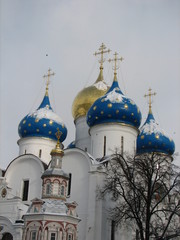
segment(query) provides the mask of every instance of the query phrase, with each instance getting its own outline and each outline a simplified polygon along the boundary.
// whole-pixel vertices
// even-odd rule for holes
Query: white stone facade
[[[50,154],[51,150],[55,148],[56,141],[41,137],[25,137],[18,140],[19,150],[19,154],[7,167],[4,173],[1,170],[0,187],[0,240],[8,239],[9,240],[84,240],[130,240],[135,238],[128,227],[120,229],[114,230],[112,220],[109,216],[108,209],[112,202],[108,199],[104,199],[98,198],[98,189],[104,184],[105,175],[103,161],[104,157],[108,157],[117,150],[123,154],[135,155],[136,151],[136,142],[139,130],[131,125],[114,122],[95,125],[89,128],[87,124],[85,115],[75,119],[76,136],[75,134],[75,148],[65,149],[62,164],[62,170],[60,162],[60,169],[68,175],[65,182],[66,196],[59,198],[52,194],[49,200],[46,191],[47,186],[43,176],[48,169],[54,165],[49,165],[51,158]],[[54,176],[47,180],[52,181],[57,180],[54,171]],[[54,210],[55,206],[63,209],[61,212]],[[37,206],[37,212],[31,208],[33,204]],[[74,209],[76,208],[74,202],[77,203],[77,215]],[[62,185],[62,179],[60,179],[58,184]],[[56,160],[59,160],[57,156]]]
[[[50,155],[51,150],[55,147],[56,143],[57,142],[52,140],[52,139],[36,137],[26,137],[28,138],[23,138],[18,140],[19,150],[19,155],[30,154],[28,153],[35,155],[47,164],[48,164],[51,158]]]

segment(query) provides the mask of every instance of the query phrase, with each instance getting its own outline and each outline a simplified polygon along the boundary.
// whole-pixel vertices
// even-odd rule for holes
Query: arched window
[[[13,236],[9,233],[4,233],[6,234],[3,234],[2,240],[13,240]]]
[[[47,195],[51,194],[51,185],[50,181],[47,181],[45,187],[46,185],[46,189],[45,192]]]
[[[54,181],[53,186],[53,195],[58,195],[59,193],[59,182],[58,181]]]
[[[68,238],[66,239],[70,240],[73,240],[73,234],[68,234]]]
[[[33,231],[31,237],[32,240],[36,240],[36,233],[37,232]]]
[[[50,240],[56,240],[56,233],[51,233],[51,236]]]
[[[61,187],[61,196],[64,196],[65,195],[64,191],[65,193],[65,186],[63,184]]]

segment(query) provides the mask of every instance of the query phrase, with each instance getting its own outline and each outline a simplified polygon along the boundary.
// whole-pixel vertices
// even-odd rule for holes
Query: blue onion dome
[[[87,124],[91,127],[98,124],[107,123],[118,123],[130,125],[137,128],[140,126],[141,120],[141,113],[139,109],[135,103],[131,99],[124,95],[120,89],[117,79],[115,74],[113,83],[107,93],[103,96],[96,100],[89,110],[87,114]]]
[[[166,154],[171,155],[173,154],[175,150],[175,146],[174,142],[159,126],[159,125],[155,120],[152,112],[150,108],[150,110],[146,120],[144,124],[140,129],[140,133],[137,139],[137,152],[138,154],[143,153],[157,152]]]
[[[23,118],[20,123],[18,129],[18,131],[20,138],[33,137],[43,137],[55,140],[57,139],[56,136],[57,129],[59,129],[62,134],[60,138],[60,140],[62,143],[65,139],[67,135],[67,129],[60,117],[54,112],[50,104],[50,102],[47,89],[46,88],[46,93],[41,104],[40,105],[37,110],[34,111]]]

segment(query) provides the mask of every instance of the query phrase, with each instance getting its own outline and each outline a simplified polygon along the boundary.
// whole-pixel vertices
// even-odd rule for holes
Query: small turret
[[[42,198],[44,199],[46,198],[66,200],[66,196],[68,183],[69,175],[65,173],[62,169],[62,159],[64,155],[64,151],[61,147],[60,140],[60,138],[62,134],[58,128],[57,134],[56,132],[57,142],[56,147],[51,152],[51,160],[50,167],[43,173],[42,177],[43,181],[43,185]]]

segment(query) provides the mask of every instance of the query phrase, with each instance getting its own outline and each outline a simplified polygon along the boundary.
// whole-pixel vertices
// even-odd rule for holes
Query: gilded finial
[[[144,95],[144,97],[149,97],[149,103],[148,101],[149,107],[149,113],[152,113],[152,96],[155,96],[156,94],[156,92],[152,93],[151,91],[153,90],[150,88],[148,89],[149,93]]]
[[[57,143],[55,149],[54,148],[51,152],[51,155],[55,154],[59,154],[63,156],[64,153],[62,149],[61,150],[60,140],[62,133],[59,129],[60,128],[57,128],[57,132],[55,134],[57,139]]]
[[[116,51],[114,54],[114,59],[109,59],[108,62],[112,62],[113,60],[114,64],[114,68],[113,66],[114,74],[114,79],[117,80],[117,70],[119,67],[117,64],[118,61],[122,61],[125,59],[122,57],[118,58],[118,54]]]
[[[101,57],[99,61],[100,65],[100,70],[103,70],[103,63],[105,62],[105,58],[102,56],[106,53],[110,53],[111,50],[110,49],[106,50],[106,47],[103,42],[99,49],[99,52],[95,52],[94,54],[95,56],[100,55],[101,55]]]
[[[57,143],[56,148],[60,148],[60,138],[62,134],[62,132],[58,129],[60,128],[57,128],[57,132],[55,134],[57,138]]]
[[[48,72],[48,74],[43,76],[45,78],[47,78],[46,87],[46,97],[48,95],[48,91],[50,82],[50,76],[54,76],[55,75],[54,71],[53,73],[51,73],[51,69],[49,67]]]

